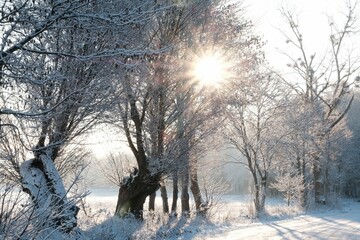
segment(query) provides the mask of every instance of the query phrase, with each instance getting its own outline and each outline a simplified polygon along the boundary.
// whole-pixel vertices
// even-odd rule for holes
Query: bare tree
[[[313,141],[315,141],[318,124],[317,123],[319,120],[318,109],[312,108],[300,98],[296,98],[292,99],[288,99],[289,102],[281,120],[281,123],[283,127],[290,130],[288,135],[281,139],[281,150],[278,157],[274,163],[274,170],[277,175],[284,176],[281,174],[287,174],[292,177],[297,178],[301,178],[302,191],[300,193],[299,197],[301,206],[305,208],[308,206],[308,199],[311,194],[311,178],[310,174],[312,153],[317,150]]]
[[[129,212],[141,219],[144,201],[147,196],[151,194],[149,209],[154,210],[154,192],[160,187],[159,183],[162,183],[161,189],[163,200],[163,209],[165,213],[169,211],[166,188],[162,182],[164,178],[175,169],[175,164],[183,154],[178,143],[181,133],[177,132],[176,122],[179,116],[183,114],[184,109],[178,107],[178,101],[183,99],[189,91],[189,78],[183,78],[172,75],[176,73],[184,73],[183,64],[176,68],[175,64],[179,61],[179,52],[184,51],[178,46],[182,36],[189,25],[203,10],[206,1],[183,4],[172,4],[162,12],[155,16],[153,23],[142,39],[146,43],[160,51],[169,47],[173,47],[166,52],[143,59],[128,59],[128,65],[126,72],[121,81],[120,89],[122,98],[118,98],[118,109],[122,123],[121,127],[124,131],[130,148],[134,154],[138,166],[130,178],[124,178],[119,191],[119,198],[115,214],[121,216]],[[134,63],[138,63],[137,67],[129,66]]]
[[[298,52],[298,58],[286,54],[289,58],[291,62],[288,66],[295,72],[304,86],[291,84],[289,79],[283,79],[294,93],[303,98],[307,105],[312,109],[317,109],[319,116],[319,122],[315,123],[322,126],[317,133],[313,143],[317,144],[318,149],[314,151],[311,158],[314,183],[314,190],[315,202],[321,202],[321,196],[327,197],[330,188],[329,181],[320,180],[327,177],[331,163],[329,156],[335,154],[329,147],[331,135],[341,124],[353,101],[353,97],[346,98],[351,92],[351,88],[354,84],[356,79],[354,75],[356,75],[359,69],[359,56],[352,51],[348,49],[348,40],[356,31],[357,17],[355,12],[357,5],[349,2],[344,17],[344,23],[336,23],[333,18],[329,17],[330,37],[329,35],[330,50],[321,57],[316,59],[316,53],[309,54],[304,43],[305,39],[300,30],[296,15],[282,8],[282,13],[289,27],[290,33],[284,33],[287,43]]]
[[[279,154],[281,139],[288,134],[286,129],[282,129],[278,127],[280,118],[284,111],[286,95],[283,91],[280,83],[277,78],[270,75],[264,75],[262,78],[259,74],[259,78],[254,80],[251,87],[243,89],[244,93],[244,99],[234,98],[229,105],[229,120],[227,136],[230,145],[240,152],[246,159],[246,165],[252,176],[255,191],[254,194],[254,203],[257,214],[263,211],[265,204],[266,194],[269,176],[274,160]]]
[[[144,21],[154,9],[148,6],[148,2],[100,1],[85,2],[81,1],[19,1],[2,1],[1,31],[5,33],[0,40],[1,47],[0,72],[3,91],[1,97],[2,105],[0,111],[1,118],[11,122],[1,122],[1,132],[11,134],[15,131],[6,131],[10,127],[14,128],[21,139],[28,138],[28,144],[20,143],[28,150],[32,151],[34,158],[23,162],[13,161],[15,169],[20,175],[24,190],[30,195],[34,205],[39,211],[46,206],[53,210],[55,215],[48,224],[52,227],[54,223],[65,232],[72,231],[76,225],[76,216],[78,209],[73,202],[67,199],[67,193],[60,175],[54,164],[64,150],[64,146],[74,140],[97,122],[102,114],[110,105],[107,96],[111,86],[107,80],[111,78],[119,58],[147,55],[141,46],[128,49],[126,45],[138,31]],[[60,161],[58,167],[62,167],[64,162]],[[141,10],[147,5],[146,11]]]

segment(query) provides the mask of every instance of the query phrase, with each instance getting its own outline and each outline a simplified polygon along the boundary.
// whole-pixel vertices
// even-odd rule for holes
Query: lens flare
[[[207,56],[203,56],[196,60],[194,68],[194,76],[197,81],[202,85],[218,85],[225,77],[226,73],[225,66],[221,58],[215,55],[209,55]]]

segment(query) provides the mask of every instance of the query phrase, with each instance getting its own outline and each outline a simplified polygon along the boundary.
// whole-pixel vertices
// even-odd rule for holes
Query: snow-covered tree
[[[287,173],[287,174],[276,177],[275,182],[276,183],[272,183],[270,187],[277,189],[278,191],[282,193],[284,198],[287,202],[288,207],[292,201],[297,200],[301,198],[301,194],[304,190],[304,186],[302,182],[303,180],[301,176],[297,175],[291,176],[291,174]]]
[[[338,168],[339,170],[338,175],[339,178],[337,182],[345,196],[352,197],[359,197],[360,195],[359,182],[360,184],[360,170],[359,153],[360,137],[359,133],[360,127],[358,119],[360,111],[359,106],[360,106],[359,99],[359,92],[358,90],[354,92],[354,102],[351,107],[347,116],[347,123],[350,130],[352,134],[351,138],[347,141],[343,141],[340,145],[340,162]]]
[[[77,208],[74,202],[68,200],[66,191],[56,163],[65,146],[94,125],[110,104],[107,97],[111,88],[109,81],[119,58],[144,56],[147,52],[142,45],[133,45],[131,49],[126,46],[134,37],[150,14],[155,11],[153,2],[101,1],[22,1],[3,1],[0,24],[2,35],[0,42],[1,49],[0,70],[2,92],[1,97],[1,134],[16,134],[18,138],[5,136],[10,140],[20,141],[19,145],[33,153],[33,158],[26,161],[12,158],[8,153],[6,161],[10,158],[11,165],[20,177],[24,191],[30,195],[36,211],[47,209],[49,220],[46,224],[50,227],[56,227],[65,232],[72,231],[76,225]],[[65,166],[61,160],[58,167]],[[146,6],[146,11],[141,10]],[[5,143],[1,146],[9,146]]]
[[[274,161],[278,156],[281,148],[281,141],[287,135],[289,130],[286,128],[281,128],[281,117],[284,111],[286,95],[282,88],[281,84],[277,78],[270,75],[258,76],[258,78],[253,79],[250,86],[246,87],[244,85],[240,91],[244,91],[240,100],[236,95],[230,100],[228,109],[229,121],[227,128],[226,137],[231,147],[240,152],[246,160],[244,164],[251,173],[254,186],[254,205],[258,214],[264,209],[269,177]]]
[[[315,53],[309,54],[306,47],[306,38],[302,35],[299,25],[298,18],[291,12],[283,10],[282,13],[289,27],[289,33],[284,33],[288,45],[296,51],[292,56],[284,52],[291,62],[287,65],[293,70],[297,77],[294,79],[283,78],[283,80],[297,97],[303,99],[304,113],[307,111],[315,111],[317,121],[313,121],[311,126],[312,132],[312,138],[306,140],[306,145],[313,144],[316,146],[310,154],[311,168],[314,184],[314,192],[315,202],[321,202],[321,196],[327,197],[332,185],[333,181],[328,181],[331,170],[329,169],[336,166],[336,152],[334,147],[343,139],[347,137],[346,131],[346,127],[343,123],[345,116],[349,109],[354,97],[346,98],[351,92],[351,88],[356,81],[358,72],[360,66],[357,55],[348,48],[349,39],[356,30],[357,19],[356,12],[356,4],[348,3],[344,18],[342,23],[336,22],[333,18],[329,17],[329,26],[330,30],[329,41],[329,51],[325,52],[322,57],[317,58]],[[294,80],[302,83],[300,84],[294,84]]]
[[[185,52],[180,42],[187,38],[185,33],[193,21],[199,21],[202,12],[206,10],[207,1],[197,1],[184,4],[173,2],[168,6],[164,7],[164,11],[156,14],[148,28],[141,37],[141,41],[163,53],[140,59],[128,59],[118,89],[114,96],[117,102],[117,110],[120,116],[120,127],[125,133],[129,146],[137,160],[136,174],[132,174],[131,181],[125,178],[120,188],[116,214],[121,216],[130,211],[140,218],[142,217],[143,204],[147,196],[152,194],[150,201],[150,211],[154,208],[154,194],[163,178],[171,173],[180,166],[179,159],[186,155],[189,148],[188,146],[182,147],[180,142],[185,140],[189,141],[190,135],[184,135],[185,129],[179,131],[178,120],[184,114],[185,110],[183,102],[196,97],[192,93],[193,84],[187,75],[188,67],[180,58]],[[166,190],[163,184],[161,188],[165,212],[169,211],[167,204]]]
[[[291,99],[289,98],[286,110],[282,116],[280,122],[285,129],[289,129],[288,134],[283,137],[280,142],[281,146],[280,147],[279,155],[273,165],[274,172],[277,174],[283,173],[302,178],[301,186],[303,190],[299,196],[301,206],[306,207],[307,205],[309,194],[310,194],[311,182],[310,170],[312,166],[311,162],[312,154],[316,149],[314,141],[315,140],[317,131],[316,126],[320,127],[317,123],[319,119],[317,109],[312,108],[300,98]]]

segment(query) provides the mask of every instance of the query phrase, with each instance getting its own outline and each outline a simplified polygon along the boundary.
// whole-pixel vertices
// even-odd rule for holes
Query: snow
[[[66,196],[66,191],[60,176],[52,160],[47,155],[41,155],[38,160],[42,162],[43,170],[39,169],[34,163],[35,159],[28,160],[23,162],[20,167],[20,173],[22,177],[22,183],[23,187],[30,195],[36,209],[35,212],[35,216],[50,226],[57,226],[60,224],[61,228],[66,230],[73,229],[76,225],[76,215],[78,208],[76,207],[74,202],[68,200]],[[50,234],[52,231],[50,227]]]
[[[61,178],[52,160],[48,157],[42,154],[39,159],[44,167],[44,173],[36,167],[32,166],[34,159],[24,161],[20,167],[20,175],[21,173],[24,188],[28,189],[31,192],[32,196],[37,196],[37,200],[40,205],[44,205],[48,199],[49,195],[49,191],[48,187],[52,187],[52,192],[60,198],[64,198],[66,196],[66,192]],[[45,174],[49,180],[47,181],[51,181],[51,186],[44,187],[48,185]]]
[[[244,195],[225,195],[219,203],[213,208],[208,220],[193,216],[189,218],[178,218],[174,220],[163,217],[159,211],[151,218],[149,214],[145,213],[146,218],[145,223],[140,224],[130,219],[125,220],[112,217],[116,204],[118,188],[108,189],[91,189],[92,193],[87,197],[86,201],[90,206],[97,221],[85,227],[88,223],[82,222],[81,227],[85,232],[86,237],[91,239],[102,238],[122,239],[126,238],[137,239],[217,239],[301,239],[360,239],[360,202],[343,198],[336,209],[331,209],[323,207],[311,211],[305,214],[295,206],[287,206],[286,200],[269,198],[266,213],[259,220],[252,217],[251,197]],[[161,201],[159,193],[156,202],[161,212]],[[147,203],[143,207],[147,209]]]
[[[323,213],[304,215],[292,219],[272,222],[256,224],[234,230],[220,232],[212,236],[206,235],[199,238],[204,239],[229,239],[233,240],[238,239],[360,239],[360,203],[353,202],[347,210],[337,211],[328,211]]]
[[[63,182],[55,166],[53,161],[47,156],[45,155],[41,155],[40,158],[41,162],[42,161],[44,168],[44,172],[48,177],[53,185],[52,187],[55,194],[60,197],[63,198],[67,195],[66,194],[65,188],[63,184]]]
[[[29,191],[33,196],[37,196],[37,201],[40,206],[44,206],[47,200],[47,189],[44,187],[40,187],[42,186],[46,186],[46,181],[44,176],[40,169],[32,167],[32,160],[27,160],[22,163],[20,167],[20,173],[22,177],[23,187]]]

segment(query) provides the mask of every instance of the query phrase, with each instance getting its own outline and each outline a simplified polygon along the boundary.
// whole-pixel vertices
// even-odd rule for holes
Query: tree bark
[[[37,158],[25,161],[20,167],[20,174],[22,178],[22,185],[24,192],[29,194],[35,207],[36,214],[39,214],[39,219],[47,219],[44,223],[44,227],[55,227],[60,229],[65,232],[71,232],[77,225],[77,215],[79,208],[72,202],[68,201],[66,194],[66,191],[61,178],[51,158],[44,154],[40,154]]]
[[[308,192],[306,184],[306,180],[304,172],[301,176],[302,176],[302,180],[303,188],[301,191],[301,207],[305,208],[306,209],[308,208],[307,199]]]
[[[196,209],[197,213],[201,213],[206,210],[201,208],[204,207],[204,203],[202,198],[200,188],[198,182],[197,162],[197,160],[196,159],[192,159],[191,161],[190,168],[190,178],[191,186],[190,188],[192,192],[194,198],[195,204]]]
[[[151,211],[155,211],[155,204],[156,192],[153,192],[153,193],[149,195],[149,206],[148,210]]]
[[[300,157],[299,155],[297,158],[297,173],[299,177],[300,175],[302,179],[301,183],[303,188],[302,189],[300,192],[300,197],[299,195],[300,201],[301,208],[302,207],[306,209],[308,207],[307,202],[307,198],[308,192],[306,184],[306,176],[305,178],[306,170],[306,165],[305,158],[304,154]]]
[[[139,171],[136,168],[133,173],[128,177],[124,178],[119,190],[118,199],[115,214],[116,216],[123,217],[130,213],[137,219],[143,220],[143,207],[146,197],[155,192],[159,189],[159,176],[152,176],[149,174]]]
[[[303,186],[302,197],[302,206],[306,208],[308,208],[308,188],[306,180],[306,168],[305,155],[302,160],[302,182]]]
[[[189,186],[189,176],[188,171],[186,171],[182,173],[181,190],[181,211],[184,216],[188,216],[190,211],[189,198],[188,188]]]
[[[267,184],[267,178],[265,175],[261,180],[261,200],[260,198],[261,202],[260,201],[261,205],[261,211],[263,211],[265,207],[266,196]]]
[[[163,205],[163,212],[164,214],[168,214],[169,212],[169,206],[168,201],[167,190],[165,184],[163,180],[161,180],[160,185],[161,185],[160,189]]]
[[[321,192],[322,194],[321,188],[322,186],[320,178],[321,176],[321,170],[319,164],[319,157],[315,157],[313,165],[313,169],[314,185],[314,193],[315,203],[321,203]]]
[[[175,213],[176,215],[177,208],[178,192],[178,174],[176,171],[173,175],[173,193],[172,202],[171,213]]]
[[[255,186],[255,196],[254,203],[256,212],[256,216],[258,216],[264,209],[266,197],[266,189],[267,179],[264,177],[260,179],[260,183],[259,184],[259,180],[255,173],[253,175]]]

